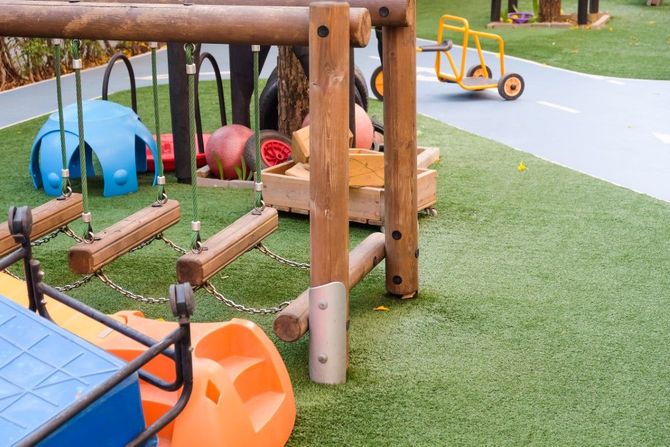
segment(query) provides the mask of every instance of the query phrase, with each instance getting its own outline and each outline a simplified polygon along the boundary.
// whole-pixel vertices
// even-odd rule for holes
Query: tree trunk
[[[279,103],[278,108],[279,117],[278,126],[279,131],[290,136],[292,132],[300,128],[309,108],[308,81],[307,77],[298,59],[293,52],[292,47],[286,46],[279,47],[278,68],[278,77],[279,81],[278,98]]]
[[[561,15],[561,0],[540,0],[539,7],[539,11],[540,21],[545,22],[557,21]]]

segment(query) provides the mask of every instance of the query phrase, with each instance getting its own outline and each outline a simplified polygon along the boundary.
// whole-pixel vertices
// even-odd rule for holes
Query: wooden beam
[[[417,185],[416,102],[416,67],[414,13],[414,0],[411,0],[412,24],[405,28],[387,28],[383,29],[384,63],[384,89],[385,197],[386,261],[386,285],[389,293],[405,298],[414,297],[418,290],[418,256]]]
[[[349,3],[352,8],[366,8],[370,13],[372,24],[374,26],[407,26],[408,22],[407,8],[408,0],[351,0]],[[197,5],[224,5],[257,6],[296,7],[308,7],[309,4],[318,0],[197,0]],[[183,4],[184,0],[132,0],[132,3],[141,4],[147,3],[156,4],[172,4],[174,5]],[[86,3],[128,3],[124,1],[108,0],[86,0]],[[61,0],[49,0],[52,1],[63,1]]]
[[[309,289],[301,294],[279,313],[273,324],[273,330],[280,339],[287,342],[293,342],[298,340],[308,331],[309,309]],[[349,281],[351,288],[361,281],[385,256],[385,238],[383,233],[372,233],[349,254]]]
[[[198,5],[92,3],[84,2],[73,3],[38,0],[9,0],[2,3],[2,13],[0,17],[0,35],[14,37],[69,38],[89,39],[174,42],[288,45],[308,45],[309,9],[305,7],[212,6]],[[351,46],[362,47],[368,44],[371,31],[370,14],[366,8],[351,9],[348,19],[348,29]]]
[[[193,286],[200,286],[219,271],[252,248],[260,242],[278,227],[278,214],[277,210],[267,207],[258,215],[252,211],[243,216],[227,227],[208,239],[203,244],[204,250],[199,253],[190,252],[180,257],[177,262],[177,278],[179,282],[188,282]]]
[[[62,200],[54,199],[44,204],[37,207],[32,210],[33,224],[31,235],[33,241],[51,233],[79,218],[83,210],[82,195],[73,193],[70,197]],[[0,224],[0,258],[19,247],[21,244],[16,244],[9,231],[8,223],[4,222]]]
[[[79,274],[90,274],[95,272],[127,252],[165,230],[178,222],[180,218],[180,210],[179,203],[174,200],[170,200],[161,207],[147,207],[129,216],[96,234],[96,240],[91,243],[82,242],[72,247],[69,252],[69,264],[71,272]]]

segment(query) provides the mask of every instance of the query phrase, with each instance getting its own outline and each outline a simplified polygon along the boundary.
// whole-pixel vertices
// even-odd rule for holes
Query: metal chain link
[[[163,233],[159,233],[156,237],[156,239],[159,239],[163,241],[167,246],[171,248],[178,253],[182,254],[186,254],[187,250],[181,247],[169,239],[165,237]]]
[[[0,270],[0,272],[4,273],[15,279],[20,280],[22,280],[22,278],[15,274],[10,271],[11,270],[5,269],[7,270]]]
[[[58,229],[53,232],[41,238],[31,242],[31,245],[34,247],[38,246],[43,245],[56,238],[63,231],[60,229]]]
[[[310,268],[310,264],[296,261],[285,258],[275,253],[270,250],[261,242],[255,246],[258,251],[282,264],[295,268],[307,270],[311,269]]]
[[[112,281],[101,269],[93,274],[99,279],[106,285],[115,291],[126,297],[139,302],[147,304],[163,304],[169,302],[168,298],[164,297],[151,297],[140,295],[128,290]]]
[[[236,303],[219,292],[211,282],[207,281],[202,286],[202,288],[215,298],[226,306],[242,312],[257,315],[270,315],[278,313],[289,305],[291,301],[285,301],[274,307],[266,308],[255,308]]]
[[[59,291],[64,293],[78,288],[90,282],[95,275],[94,274],[90,274],[84,276],[78,280],[72,283],[60,286],[54,288]]]

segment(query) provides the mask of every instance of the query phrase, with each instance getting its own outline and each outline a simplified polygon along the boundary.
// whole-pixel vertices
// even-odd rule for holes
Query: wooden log
[[[69,197],[63,200],[55,199],[37,207],[32,210],[33,224],[31,235],[33,241],[51,233],[79,218],[83,210],[83,203],[81,194],[74,193]],[[0,258],[19,247],[20,245],[15,243],[9,231],[8,222],[3,222],[0,226]]]
[[[309,289],[301,294],[279,313],[273,324],[273,330],[280,339],[287,342],[294,342],[301,338],[308,330],[309,308]],[[349,281],[351,288],[358,283],[385,257],[385,238],[383,233],[373,233],[360,243],[349,255]]]
[[[150,239],[178,222],[180,218],[180,210],[179,203],[174,200],[169,200],[162,207],[147,207],[129,216],[96,234],[96,240],[91,243],[82,242],[72,247],[69,252],[69,264],[71,272],[79,274],[90,274],[95,272],[142,243]]]
[[[204,250],[199,253],[189,252],[178,259],[176,267],[178,282],[188,282],[194,286],[200,286],[219,271],[260,242],[278,227],[278,211],[272,208],[265,208],[260,214],[256,214],[252,211],[243,216],[207,240],[203,244]]]
[[[385,192],[386,266],[386,285],[389,293],[405,298],[413,297],[418,292],[418,223],[416,214],[417,204],[417,185],[416,102],[416,63],[415,44],[416,40],[414,23],[415,9],[415,1],[410,0],[411,25],[404,28],[383,28],[384,64],[384,94]]]
[[[0,35],[15,37],[70,38],[102,40],[120,40],[143,41],[277,45],[304,45],[308,44],[309,10],[305,7],[212,6],[205,5],[135,4],[98,3],[79,2],[75,3],[38,0],[9,0],[2,3],[2,13],[0,17]],[[355,8],[350,11],[347,20],[350,44],[360,48],[368,44],[371,30],[370,14],[366,8]]]
[[[407,26],[408,22],[408,0],[351,0],[349,3],[352,8],[366,8],[370,13],[372,24],[374,26]],[[258,6],[295,7],[306,7],[315,0],[198,0],[197,5],[223,5]],[[132,0],[132,3],[143,4],[143,3],[160,4],[183,4],[184,0]],[[107,0],[86,0],[86,3],[129,3],[125,1]],[[63,0],[50,0],[60,2]]]

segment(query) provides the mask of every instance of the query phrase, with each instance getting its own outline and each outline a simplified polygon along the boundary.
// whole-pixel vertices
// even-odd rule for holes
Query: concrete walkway
[[[460,89],[457,85],[438,82],[433,69],[434,54],[417,54],[417,99],[419,112],[449,124],[587,174],[666,201],[670,199],[670,81],[651,81],[614,78],[577,73],[511,57],[506,58],[506,71],[520,73],[526,81],[526,91],[517,101],[503,101],[495,90],[471,93]],[[54,84],[53,80],[0,93],[0,128],[56,110]],[[356,51],[356,63],[368,77],[379,63],[374,39],[367,48]],[[100,97],[103,67],[84,71],[84,97],[89,98]],[[151,84],[150,56],[144,55],[133,59],[139,87]],[[228,53],[225,45],[207,45],[203,48],[215,55],[225,76],[228,69]],[[117,67],[110,83],[110,92],[128,89],[128,81],[122,67]],[[158,72],[162,83],[167,81],[166,51],[160,51]],[[64,80],[66,104],[74,101],[73,80],[68,77]],[[276,55],[272,52],[261,75],[266,77],[273,67]],[[489,52],[487,62],[496,74],[499,68],[497,58]],[[204,67],[202,79],[212,79],[214,74]],[[475,54],[467,54],[471,65],[477,64]],[[452,50],[458,59],[461,49],[457,47]]]

